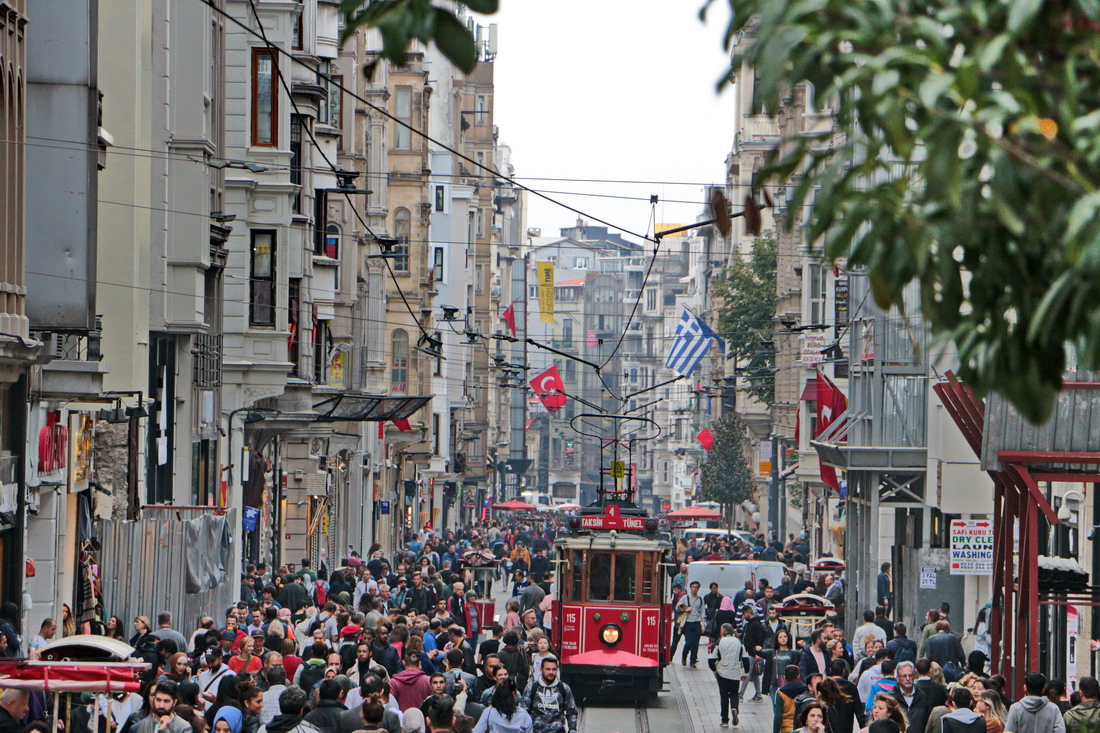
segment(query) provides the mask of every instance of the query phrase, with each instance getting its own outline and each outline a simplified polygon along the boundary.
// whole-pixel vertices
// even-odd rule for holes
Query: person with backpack
[[[540,674],[529,683],[523,695],[524,705],[532,717],[534,733],[578,733],[578,709],[571,688],[566,684],[558,679],[558,659],[551,655],[541,659]]]
[[[773,733],[790,733],[795,730],[796,714],[796,699],[807,692],[808,688],[800,679],[801,672],[799,667],[789,664],[784,671],[783,677],[788,681],[777,690],[773,707]]]
[[[892,658],[897,662],[915,662],[917,655],[917,643],[907,637],[907,626],[901,622],[894,623],[894,637],[888,641],[885,647]]]

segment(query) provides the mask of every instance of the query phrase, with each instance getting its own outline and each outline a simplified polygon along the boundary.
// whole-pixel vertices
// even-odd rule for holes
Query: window
[[[483,237],[485,233],[484,228],[484,211],[479,208],[476,212],[476,235],[479,237]]]
[[[573,335],[573,323],[571,319],[567,318],[563,320],[562,339],[564,347],[569,347],[572,345]]]
[[[575,368],[576,362],[571,359],[565,362],[564,380],[571,383],[575,381]]]
[[[412,102],[412,88],[408,86],[397,86],[395,92],[395,110],[394,114],[397,119],[395,126],[395,149],[402,150],[407,150],[411,149]]]
[[[822,324],[825,319],[825,295],[827,288],[827,269],[821,265],[811,264],[809,268],[808,276],[810,280],[809,285],[809,311],[808,315],[810,324]]]
[[[536,285],[529,285],[529,298],[536,299],[538,294]]]
[[[477,265],[475,271],[475,293],[479,294],[484,292],[485,269],[483,265]]]
[[[438,246],[434,248],[433,257],[433,278],[435,282],[443,282],[444,251],[443,247]]]
[[[331,62],[326,60],[318,63],[318,83],[326,93],[319,103],[318,116],[318,122],[337,128],[342,128],[342,92],[343,76],[332,74]]]
[[[251,296],[250,301],[250,325],[254,326],[275,327],[276,283],[276,232],[267,230],[253,230],[251,234],[250,273]]]
[[[252,144],[256,146],[278,146],[278,81],[275,66],[276,62],[271,51],[266,49],[253,49],[252,66]]]
[[[313,231],[313,254],[320,256],[324,254],[327,216],[327,192],[323,189],[315,189],[314,204]]]
[[[574,269],[582,269],[587,270],[589,267],[589,257],[574,257],[574,261],[573,265]]]
[[[339,259],[340,243],[341,234],[338,226],[334,224],[328,224],[325,231],[323,256],[335,259]]]
[[[617,553],[615,557],[614,574],[614,601],[631,601],[635,600],[636,584],[636,556],[632,553]]]
[[[292,365],[290,373],[291,377],[298,377],[300,368],[301,306],[300,298],[301,278],[290,278],[288,282],[288,329],[289,333],[288,358]]]
[[[434,210],[437,212],[445,212],[445,187],[442,185],[436,185],[434,193]]]
[[[487,95],[477,95],[475,103],[475,125],[483,126],[488,124],[488,110]]]
[[[611,589],[612,555],[608,552],[594,552],[590,554],[589,574],[589,600],[611,600]]]
[[[329,352],[331,345],[331,336],[329,330],[329,322],[325,320],[318,320],[313,333],[313,349],[314,383],[320,385],[329,384]]]
[[[292,50],[298,51],[303,50],[303,10],[299,10],[295,16],[292,32]]]
[[[652,288],[646,290],[646,311],[655,311],[657,308],[657,290]]]
[[[614,287],[602,286],[597,288],[595,294],[595,303],[611,303],[615,302],[616,296],[616,291]]]
[[[397,208],[394,215],[394,235],[398,242],[394,250],[399,254],[393,261],[393,268],[395,272],[404,273],[409,273],[409,245],[411,234],[411,215],[407,208]]]
[[[298,115],[292,115],[290,123],[290,149],[291,153],[290,172],[290,183],[299,187],[295,194],[292,203],[293,213],[301,213],[301,204],[302,194],[300,188],[302,180],[302,129],[303,119]]]
[[[393,332],[391,344],[391,393],[398,394],[403,394],[407,392],[409,349],[409,340],[408,335],[404,330],[398,329]]]

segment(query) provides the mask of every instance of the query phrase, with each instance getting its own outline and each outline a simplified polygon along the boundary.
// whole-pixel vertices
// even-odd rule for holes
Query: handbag
[[[704,635],[710,637],[715,637],[717,634],[717,629],[716,618],[712,618],[707,624],[704,631]]]
[[[752,665],[752,675],[758,677],[763,675],[764,667],[764,661],[761,659],[754,659]]]

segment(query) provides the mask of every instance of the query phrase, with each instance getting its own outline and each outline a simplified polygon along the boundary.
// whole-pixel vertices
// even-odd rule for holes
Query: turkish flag
[[[824,433],[829,426],[847,409],[847,399],[843,392],[830,380],[823,374],[818,371],[817,376],[816,409],[816,437]],[[839,493],[839,483],[835,468],[821,462],[820,467],[821,479]]]
[[[411,431],[411,427],[408,419],[401,419],[392,421],[395,426],[401,431],[404,432]]]
[[[714,430],[709,429],[704,429],[698,433],[697,438],[698,441],[704,449],[708,452],[712,451],[715,438]]]
[[[503,318],[506,322],[514,338],[517,334],[516,320],[514,304],[513,302],[503,313]]]
[[[566,396],[564,392],[564,385],[557,366],[553,365],[530,381],[531,386],[548,411],[556,411],[562,408],[566,402]]]

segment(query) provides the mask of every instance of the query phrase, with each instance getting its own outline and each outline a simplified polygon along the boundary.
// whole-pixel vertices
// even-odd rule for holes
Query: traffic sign
[[[950,528],[950,575],[992,575],[994,558],[993,520],[952,520]]]
[[[622,461],[612,461],[611,468],[611,476],[615,479],[622,479],[625,475],[625,463]]]

